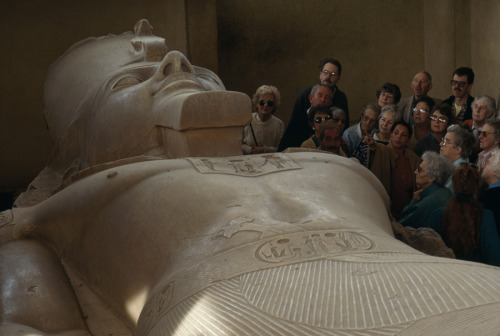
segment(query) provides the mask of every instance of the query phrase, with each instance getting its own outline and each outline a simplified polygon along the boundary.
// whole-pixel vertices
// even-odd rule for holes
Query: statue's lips
[[[230,91],[200,91],[200,87],[191,81],[191,85],[187,86],[183,85],[178,87],[174,94],[170,93],[158,101],[154,108],[157,112],[157,125],[180,131],[189,129],[193,129],[244,126],[250,122],[251,118],[251,103],[249,97],[243,93]],[[169,86],[170,90],[175,87]]]

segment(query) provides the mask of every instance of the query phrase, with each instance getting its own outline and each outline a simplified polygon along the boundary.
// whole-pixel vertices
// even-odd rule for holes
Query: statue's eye
[[[125,76],[127,77],[123,77],[117,80],[113,86],[112,89],[113,90],[124,88],[132,86],[137,85],[143,82],[142,80],[136,77],[130,76]]]

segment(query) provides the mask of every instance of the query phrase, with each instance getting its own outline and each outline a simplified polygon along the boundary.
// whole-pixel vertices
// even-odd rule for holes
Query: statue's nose
[[[157,78],[160,80],[175,74],[180,73],[186,73],[195,74],[195,71],[193,67],[186,57],[179,51],[170,51],[164,58],[158,70],[158,74],[160,77],[163,76],[163,78]]]

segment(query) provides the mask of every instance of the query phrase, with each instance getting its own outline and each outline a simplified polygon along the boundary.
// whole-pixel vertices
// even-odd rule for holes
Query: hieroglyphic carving
[[[316,231],[318,232],[299,233],[282,236],[274,240],[270,240],[258,247],[256,251],[256,258],[264,262],[273,263],[277,263],[285,261],[301,261],[317,257],[323,255],[333,255],[346,252],[368,250],[372,248],[373,242],[368,238],[358,233],[346,231]]]
[[[275,172],[303,168],[289,157],[283,154],[277,153],[258,156],[232,157],[226,158],[190,158],[188,159],[200,173],[214,173],[234,175],[245,176],[259,176]]]
[[[12,210],[10,209],[8,210],[7,210],[0,212],[0,227],[1,227],[8,224],[12,222],[13,218]]]

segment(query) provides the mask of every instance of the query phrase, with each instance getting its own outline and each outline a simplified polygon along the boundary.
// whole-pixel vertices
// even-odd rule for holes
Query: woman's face
[[[379,96],[378,100],[378,104],[381,108],[382,107],[386,105],[394,104],[395,102],[394,94],[391,93],[386,91],[382,91]]]
[[[500,172],[500,170],[495,170],[493,166],[492,168],[492,163],[495,159],[495,155],[492,155],[488,160],[483,169],[481,177],[490,185],[495,182],[499,180],[497,176]]]
[[[434,182],[435,178],[431,178],[427,175],[426,170],[429,163],[427,160],[422,161],[415,171],[416,180],[416,184],[422,189],[424,189],[431,185]]]
[[[448,126],[449,121],[447,117],[445,115],[441,114],[439,110],[437,110],[432,114],[431,119],[431,128],[432,132],[437,133],[445,133]]]
[[[386,135],[390,133],[392,127],[396,119],[393,113],[387,112],[383,112],[379,120],[379,129],[381,133]]]
[[[269,93],[265,93],[260,96],[258,101],[257,104],[258,113],[261,118],[261,119],[265,119],[269,118],[272,113],[274,112],[275,106],[275,100],[274,95],[273,95]]]
[[[346,119],[344,116],[338,115],[334,115],[332,119],[337,125],[338,125],[341,135],[344,130],[346,125]]]
[[[391,135],[391,144],[392,144],[394,148],[399,149],[406,148],[409,140],[409,134],[408,130],[404,125],[400,124],[395,127],[395,128]]]
[[[481,99],[477,101],[476,101],[472,107],[473,112],[472,117],[473,120],[477,122],[482,122],[489,117],[488,108],[486,102]]]
[[[429,120],[430,113],[430,109],[426,102],[420,102],[416,104],[416,105],[413,112],[413,117],[415,124],[420,124],[427,123]]]
[[[315,113],[313,120],[313,130],[317,131],[315,132],[317,133],[319,132],[319,128],[321,124],[322,123],[332,119],[331,118],[327,113],[321,112],[317,112],[319,113]],[[319,135],[320,134],[316,134],[317,137],[319,137]]]

